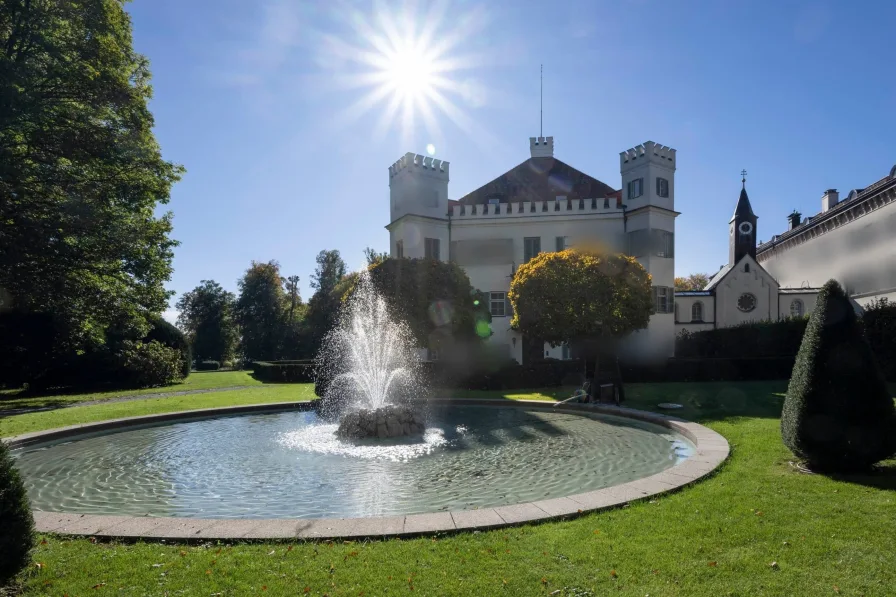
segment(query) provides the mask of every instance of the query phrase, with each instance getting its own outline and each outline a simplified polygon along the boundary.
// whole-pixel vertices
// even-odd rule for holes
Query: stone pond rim
[[[596,414],[612,415],[652,423],[679,433],[694,444],[696,450],[688,459],[659,473],[630,482],[598,490],[526,503],[469,510],[393,516],[326,519],[211,519],[133,516],[113,516],[34,511],[37,532],[132,540],[199,542],[211,539],[276,540],[304,539],[311,540],[411,536],[497,528],[573,517],[586,513],[612,508],[689,485],[712,473],[727,459],[730,449],[726,438],[699,424],[660,414],[603,404],[573,404],[554,407],[554,402],[471,399],[432,399],[430,404],[491,407],[512,407],[540,410],[550,409],[583,415]],[[304,401],[216,408],[159,414],[104,421],[30,433],[4,439],[13,450],[44,442],[62,440],[97,432],[119,430],[127,427],[243,414],[314,409],[311,401]]]

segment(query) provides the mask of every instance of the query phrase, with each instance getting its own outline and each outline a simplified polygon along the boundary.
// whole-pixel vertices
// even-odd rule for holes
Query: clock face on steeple
[[[747,221],[743,221],[738,225],[738,230],[741,235],[750,235],[753,231],[753,227],[752,223]]]

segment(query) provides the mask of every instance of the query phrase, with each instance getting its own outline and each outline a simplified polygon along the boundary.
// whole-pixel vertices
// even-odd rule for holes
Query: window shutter
[[[654,286],[652,287],[653,307],[653,313],[655,313],[659,312],[658,307],[658,288]]]
[[[667,313],[674,313],[674,288],[667,288]]]
[[[513,310],[512,305],[510,299],[505,296],[505,315],[508,317],[513,317]]]
[[[656,180],[656,195],[658,196],[662,196],[661,189],[661,178],[658,177],[654,180]]]

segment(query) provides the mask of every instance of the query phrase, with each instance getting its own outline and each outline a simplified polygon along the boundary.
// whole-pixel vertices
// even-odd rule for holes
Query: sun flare
[[[459,49],[469,45],[469,37],[477,34],[485,23],[484,13],[474,12],[460,18],[451,18],[452,27],[447,27],[447,2],[427,4],[431,9],[420,15],[414,9],[386,10],[382,5],[370,15],[355,11],[350,19],[352,32],[351,38],[331,36],[326,47],[328,56],[338,56],[340,68],[345,70],[341,78],[349,88],[364,90],[346,110],[345,121],[354,121],[369,113],[376,115],[376,131],[383,136],[397,126],[404,143],[418,141],[424,134],[427,142],[441,139],[441,125],[450,122],[468,132],[474,129],[473,122],[461,107],[463,103],[480,105],[483,94],[476,81],[469,77],[461,78],[461,72],[481,65],[482,58],[471,54],[461,54]]]

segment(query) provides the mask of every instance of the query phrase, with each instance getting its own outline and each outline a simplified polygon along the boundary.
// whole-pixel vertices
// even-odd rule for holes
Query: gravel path
[[[35,407],[26,407],[4,410],[0,409],[0,418],[28,413],[48,411],[78,406],[85,406],[157,398],[201,394],[237,390],[253,388],[258,386],[230,386],[226,387],[168,392],[163,392],[129,395],[110,398],[76,402],[69,402],[53,406]]]

